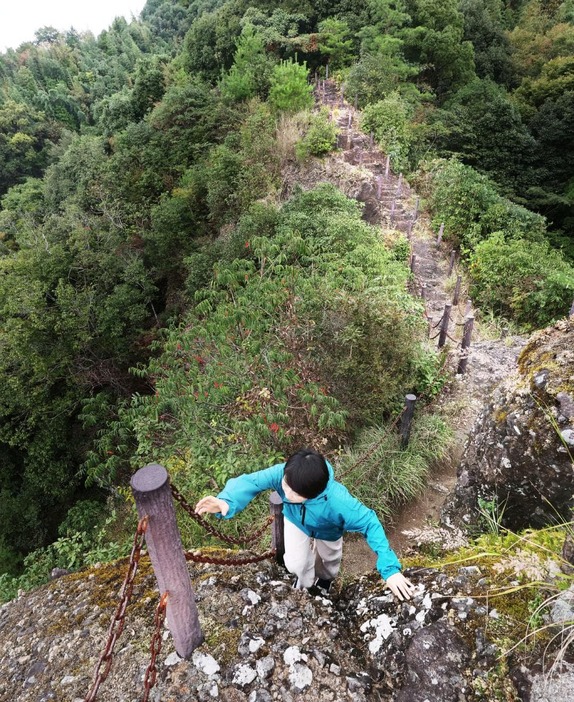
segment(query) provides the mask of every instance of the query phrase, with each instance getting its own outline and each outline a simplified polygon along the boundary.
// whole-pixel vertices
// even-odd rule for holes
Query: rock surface
[[[157,682],[149,699],[176,702],[187,700],[238,702],[313,700],[320,702],[386,700],[443,702],[475,699],[472,690],[477,677],[486,676],[497,650],[477,634],[489,615],[483,601],[471,595],[485,593],[479,568],[461,568],[455,578],[430,569],[413,570],[410,574],[417,587],[413,601],[398,604],[376,574],[361,577],[329,599],[292,589],[290,576],[276,565],[268,563],[231,570],[213,566],[198,566],[193,577],[205,642],[188,661],[178,657],[167,629],[162,634],[163,645],[157,660]],[[0,608],[0,699],[4,702],[79,702],[85,698],[104,642],[126,565],[124,561],[61,578]],[[142,698],[157,595],[154,578],[144,558],[126,618],[126,626],[117,643],[111,670],[97,697],[108,702],[135,702]]]
[[[446,524],[475,524],[480,518],[480,509],[489,511],[492,517],[508,528],[519,530],[530,526],[539,527],[555,522],[557,518],[570,519],[574,497],[574,318],[569,318],[533,335],[520,355],[517,371],[498,387],[485,407],[468,439],[458,472],[457,484],[453,495],[447,502],[444,512]]]

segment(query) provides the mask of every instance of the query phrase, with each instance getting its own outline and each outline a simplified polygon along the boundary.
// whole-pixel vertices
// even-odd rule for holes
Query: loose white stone
[[[302,690],[311,685],[313,678],[312,672],[306,665],[299,663],[295,663],[291,668],[289,675],[289,680],[292,686],[300,690]]]
[[[287,665],[292,665],[297,662],[303,660],[303,656],[300,651],[300,649],[296,646],[292,646],[287,648],[283,655],[284,661]]]
[[[178,652],[173,652],[167,656],[164,662],[164,665],[169,666],[167,667],[172,666],[177,664],[183,660],[177,653]]]
[[[267,656],[256,661],[256,668],[257,674],[262,681],[267,678],[275,666],[275,661],[271,656]]]
[[[238,685],[243,686],[250,684],[257,676],[256,670],[249,665],[243,664],[238,666],[235,670],[233,677],[233,683]]]
[[[215,674],[220,671],[220,667],[216,660],[210,655],[195,650],[192,656],[192,663],[202,672],[206,675],[210,676]]]
[[[68,675],[63,678],[62,679],[60,683],[63,686],[68,685],[72,683],[76,680],[75,676],[72,676]]]
[[[255,653],[263,646],[265,642],[263,638],[259,637],[258,637],[251,639],[248,646],[251,653]]]
[[[261,597],[258,594],[251,590],[248,590],[246,594],[249,600],[250,600],[253,605],[257,604],[261,601]]]

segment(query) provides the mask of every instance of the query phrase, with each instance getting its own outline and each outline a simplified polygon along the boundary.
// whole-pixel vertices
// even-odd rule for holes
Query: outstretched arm
[[[369,545],[377,555],[377,568],[392,593],[401,601],[410,599],[414,592],[414,586],[401,572],[401,565],[396,555],[390,546],[382,525],[375,512],[367,507],[352,495],[341,485],[346,494],[344,519],[346,530],[359,532],[364,535]]]
[[[283,472],[284,464],[277,464],[266,469],[248,474],[244,474],[228,480],[222,491],[216,497],[208,496],[199,501],[196,506],[197,514],[210,513],[228,519],[244,509],[251,500],[262,491],[269,489],[276,490],[280,489]]]

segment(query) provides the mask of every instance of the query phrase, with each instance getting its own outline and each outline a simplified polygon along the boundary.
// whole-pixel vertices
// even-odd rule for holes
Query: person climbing
[[[337,575],[341,564],[344,532],[358,532],[364,535],[368,544],[377,556],[377,569],[394,595],[400,600],[410,599],[415,587],[401,572],[401,565],[396,555],[390,547],[382,525],[375,513],[356,498],[340,483],[335,480],[333,468],[323,455],[311,449],[302,449],[291,455],[285,463],[280,463],[263,470],[229,479],[217,497],[210,495],[199,500],[195,508],[197,514],[211,513],[220,518],[230,519],[246,507],[255,496],[268,489],[277,491],[283,501],[285,554],[284,562],[287,569],[296,576],[295,587],[299,589],[316,587],[328,592],[332,582]]]

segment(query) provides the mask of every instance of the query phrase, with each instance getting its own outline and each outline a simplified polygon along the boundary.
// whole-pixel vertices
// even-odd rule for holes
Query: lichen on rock
[[[490,517],[505,527],[518,530],[529,527],[540,527],[560,519],[569,521],[574,503],[574,447],[571,442],[574,435],[574,320],[570,318],[534,334],[527,343],[519,358],[517,371],[496,388],[468,437],[458,473],[457,487],[445,506],[443,517],[446,524],[473,525],[481,520],[481,511],[490,510]]]

